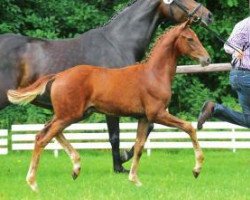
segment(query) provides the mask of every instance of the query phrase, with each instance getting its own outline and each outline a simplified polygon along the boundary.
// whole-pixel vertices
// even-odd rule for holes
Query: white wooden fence
[[[204,126],[203,130],[197,132],[200,143],[202,148],[225,149],[231,149],[234,151],[237,149],[250,149],[250,130],[242,127],[224,122],[207,122]],[[107,127],[105,123],[92,123],[90,124],[74,124],[67,128],[64,134],[66,137],[76,149],[110,149],[111,147],[108,138]],[[150,156],[151,149],[164,149],[193,148],[189,137],[186,133],[179,131],[175,128],[171,128],[155,124],[155,127],[153,131],[150,135],[146,143],[145,148]],[[12,150],[33,150],[35,133],[43,128],[44,125],[38,124],[28,125],[13,125],[12,127],[11,146]],[[120,136],[121,143],[119,148],[124,149],[131,148],[134,144],[136,133],[137,123],[121,123],[120,126],[121,131]],[[47,147],[46,149],[54,150],[56,156],[58,155],[58,151],[62,148],[54,139]],[[192,126],[196,127],[195,121]]]
[[[8,130],[0,130],[0,155],[4,155],[8,153]]]

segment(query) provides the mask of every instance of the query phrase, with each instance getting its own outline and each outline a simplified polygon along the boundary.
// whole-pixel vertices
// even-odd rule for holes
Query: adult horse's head
[[[180,35],[178,37],[175,45],[179,52],[179,54],[188,56],[194,59],[199,61],[202,66],[206,66],[210,64],[211,60],[211,59],[208,53],[193,30],[189,27],[189,20],[181,25],[176,27],[180,31]]]
[[[183,22],[187,20],[188,19],[193,19],[191,20],[196,21],[200,20],[202,24],[208,25],[213,22],[213,17],[211,12],[205,7],[201,4],[193,0],[162,0],[160,7],[161,13],[165,16],[172,19],[177,22]]]

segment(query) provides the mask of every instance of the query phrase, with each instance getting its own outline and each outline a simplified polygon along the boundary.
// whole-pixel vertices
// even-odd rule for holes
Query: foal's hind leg
[[[184,131],[189,134],[190,137],[192,142],[195,154],[196,162],[195,166],[193,170],[194,177],[196,178],[199,176],[202,166],[204,158],[203,153],[200,147],[197,137],[196,131],[192,126],[191,124],[185,121],[179,119],[173,116],[164,110],[161,111],[160,110],[154,118],[154,122],[157,123],[168,126],[176,127],[183,130]]]
[[[78,153],[68,141],[62,133],[60,133],[56,135],[56,138],[57,140],[65,150],[67,154],[68,154],[72,161],[73,165],[73,169],[72,176],[74,180],[78,177],[79,174],[81,169],[80,160],[80,155]]]
[[[139,161],[142,154],[142,151],[147,138],[147,132],[149,125],[149,123],[147,119],[145,118],[141,118],[143,119],[139,119],[137,131],[136,142],[134,148],[134,157],[132,163],[130,172],[129,176],[129,180],[133,182],[138,186],[140,186],[142,185],[138,178],[137,172],[138,170]]]
[[[122,163],[129,161],[133,156],[134,154],[134,146],[128,151],[125,150],[121,156],[121,159]],[[147,139],[153,129],[154,128],[154,124],[151,123],[147,131]]]
[[[72,162],[73,166],[72,178],[75,180],[78,176],[80,173],[81,168],[80,163],[80,155],[78,153],[68,141],[62,133],[58,133],[55,137],[56,137],[56,139],[60,144],[63,148],[70,158]],[[39,134],[45,134],[46,131],[45,130],[50,126],[51,122],[52,121],[50,121],[46,123],[42,133]]]
[[[46,146],[56,134],[60,133],[67,125],[67,124],[62,121],[54,119],[49,125],[48,125],[36,136],[35,145],[31,161],[28,173],[26,179],[27,182],[30,186],[32,190],[36,191],[38,190],[36,180],[36,172],[38,167],[40,156],[42,152]]]

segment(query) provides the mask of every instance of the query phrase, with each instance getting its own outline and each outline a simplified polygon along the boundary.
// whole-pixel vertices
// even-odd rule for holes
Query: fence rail
[[[210,64],[209,66],[203,67],[200,65],[190,65],[178,66],[177,69],[177,73],[181,74],[198,73],[218,72],[226,71],[230,71],[231,69],[232,68],[230,63],[217,63],[215,64]]]

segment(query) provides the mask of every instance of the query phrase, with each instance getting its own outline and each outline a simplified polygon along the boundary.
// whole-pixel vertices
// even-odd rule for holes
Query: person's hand
[[[240,50],[236,52],[235,51],[235,56],[238,60],[242,60],[244,55],[244,52]]]

